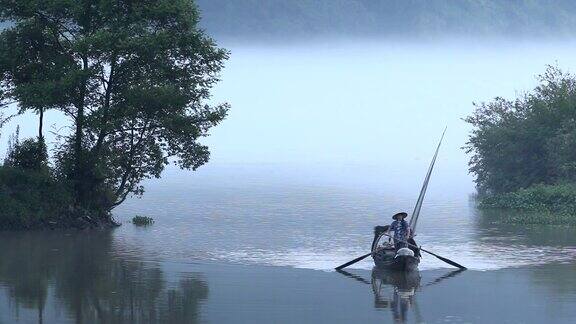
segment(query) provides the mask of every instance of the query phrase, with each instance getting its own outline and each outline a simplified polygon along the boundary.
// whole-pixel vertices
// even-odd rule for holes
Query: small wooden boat
[[[396,250],[389,236],[385,235],[390,226],[376,226],[374,229],[374,238],[371,249],[374,262],[377,267],[390,270],[401,271],[416,271],[421,258],[420,250],[412,237],[407,239],[408,247],[403,248]],[[412,235],[415,235],[418,218],[425,196],[428,185],[438,154],[446,129],[445,129],[440,140],[425,177],[422,187],[409,223]],[[383,237],[387,238],[381,243]]]
[[[420,251],[428,253],[445,262],[461,269],[466,269],[465,267],[453,261],[421,248],[416,243],[413,238],[415,236],[417,223],[419,215],[433,168],[446,130],[445,128],[436,150],[431,162],[413,212],[410,218],[409,226],[410,230],[410,236],[406,241],[408,247],[404,247],[396,250],[388,233],[389,226],[376,226],[374,230],[374,237],[370,253],[358,257],[335,268],[335,270],[339,271],[368,257],[372,256],[374,262],[377,267],[388,270],[405,272],[409,272],[417,270],[421,257]],[[384,236],[388,240],[381,240]]]
[[[376,266],[381,269],[408,272],[417,270],[421,257],[420,250],[413,248],[402,248],[397,251],[389,238],[383,234],[388,231],[388,226],[376,226],[374,230],[374,238],[372,246],[372,257]],[[415,242],[409,242],[415,245]]]
[[[413,254],[402,255],[398,253],[396,252],[394,247],[389,248],[385,248],[381,249],[373,254],[374,263],[377,267],[394,271],[401,271],[408,272],[417,270],[420,261],[420,257],[418,257]],[[404,251],[399,250],[400,253]]]

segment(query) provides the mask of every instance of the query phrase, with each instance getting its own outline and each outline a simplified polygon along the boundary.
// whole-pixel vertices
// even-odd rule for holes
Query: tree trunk
[[[43,121],[44,109],[42,108],[40,108],[39,113],[39,130],[38,128],[39,133],[38,135],[40,143],[42,140],[43,142]]]
[[[76,125],[74,143],[74,165],[73,178],[76,196],[76,204],[80,207],[86,207],[88,200],[88,195],[86,182],[90,181],[87,177],[87,163],[85,155],[83,151],[83,132],[85,120],[85,111],[88,82],[89,56],[88,51],[82,53],[82,70],[84,74],[80,86],[77,106]],[[78,20],[81,27],[81,34],[84,36],[89,36],[91,32],[91,17],[92,1],[84,1],[84,11],[82,17]]]
[[[85,79],[81,85],[79,98],[77,107],[76,125],[74,143],[74,175],[73,173],[76,195],[76,200],[79,205],[83,205],[86,197],[84,181],[85,169],[86,168],[84,159],[82,146],[83,138],[83,131],[85,115],[84,116],[85,104],[85,100],[87,88],[87,80]],[[88,60],[85,56],[83,59],[83,69],[85,72],[88,68]]]

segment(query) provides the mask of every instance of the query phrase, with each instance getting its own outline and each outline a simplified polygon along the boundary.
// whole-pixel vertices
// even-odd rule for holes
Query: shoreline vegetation
[[[473,155],[469,164],[471,173],[475,175],[478,192],[479,208],[484,209],[501,209],[513,211],[508,218],[501,220],[508,223],[528,224],[576,225],[576,76],[549,65],[545,73],[539,76],[540,83],[533,91],[523,94],[514,100],[495,98],[492,102],[477,104],[473,114],[464,120],[474,127],[465,149]]]
[[[491,209],[496,209],[513,211],[504,215],[500,221],[513,224],[540,225],[576,225],[576,215],[574,215],[576,208],[576,184],[560,184],[558,185],[535,185],[527,188],[505,193],[481,196],[478,204],[479,208],[486,210]]]
[[[113,228],[121,225],[113,219],[112,215],[103,208],[86,208],[75,203],[74,198],[74,189],[71,183],[63,176],[58,175],[57,170],[49,166],[47,148],[43,140],[33,139],[19,140],[19,127],[17,127],[16,133],[10,137],[7,154],[4,162],[0,167],[0,204],[2,208],[0,212],[0,230],[17,230],[62,229]]]
[[[19,1],[0,1],[0,23],[6,24],[0,31],[0,126],[28,112],[38,116],[37,136],[20,140],[18,131],[10,138],[7,156],[0,168],[0,229],[19,230],[59,228],[107,228],[119,226],[112,217],[112,210],[131,196],[141,196],[144,192],[142,180],[160,177],[167,164],[174,164],[183,169],[195,170],[209,161],[210,150],[199,141],[227,117],[229,104],[210,104],[212,87],[217,83],[229,53],[220,47],[198,27],[200,15],[194,1],[148,0],[136,2],[106,1],[87,6],[82,2],[51,0],[40,1],[23,0]],[[48,148],[44,133],[44,115],[48,111],[58,112],[64,125],[57,131]]]

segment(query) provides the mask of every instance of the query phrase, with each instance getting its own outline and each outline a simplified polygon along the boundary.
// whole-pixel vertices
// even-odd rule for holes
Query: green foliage
[[[35,171],[47,170],[48,157],[47,148],[43,139],[27,139],[22,142],[19,142],[9,147],[7,156],[4,162],[4,166],[23,169],[24,170],[37,170]]]
[[[48,223],[61,218],[68,214],[69,210],[73,203],[72,196],[68,187],[63,181],[57,181],[52,175],[48,163],[47,149],[43,139],[26,139],[20,143],[19,136],[19,127],[16,133],[10,137],[8,151],[3,166],[0,166],[0,213],[0,229],[22,229],[46,227],[50,227]]]
[[[138,216],[136,216],[132,218],[132,223],[137,226],[148,226],[153,224],[154,222],[153,218],[150,217],[137,215]]]
[[[481,35],[540,37],[546,35],[555,37],[572,35],[576,25],[576,2],[569,0],[548,1],[544,0],[520,1],[498,0],[343,0],[205,0],[196,0],[203,14],[203,26],[215,36],[233,38],[268,37],[272,39],[291,37],[330,36],[386,36],[390,37],[411,35],[422,36],[467,35]]]
[[[132,194],[138,195],[144,192],[139,183],[146,178],[159,177],[167,164],[173,162],[184,169],[196,169],[209,160],[209,149],[198,141],[224,119],[228,110],[228,104],[209,105],[210,90],[217,81],[229,52],[219,48],[198,27],[199,16],[193,0],[96,1],[28,0],[0,0],[0,20],[11,21],[14,25],[0,32],[0,99],[15,101],[23,112],[29,110],[39,113],[41,126],[43,111],[50,109],[60,110],[68,119],[71,132],[58,137],[55,155],[55,174],[73,185],[75,204],[85,209],[102,208],[109,211]],[[26,143],[26,154],[30,153],[31,143]],[[42,139],[42,129],[40,125],[38,138]]]
[[[524,224],[576,224],[576,108],[576,77],[557,68],[549,66],[544,74],[539,77],[540,83],[533,91],[522,96],[513,101],[497,98],[490,102],[477,105],[473,114],[465,120],[474,126],[466,147],[468,153],[472,153],[469,170],[476,175],[476,181],[480,194],[480,207],[517,210],[523,213],[504,218],[511,223],[520,222]]]
[[[501,193],[510,192],[540,184],[557,184],[576,181],[576,117],[576,78],[572,75],[550,66],[540,78],[540,85],[530,92],[513,101],[497,98],[490,102],[477,105],[473,114],[465,120],[474,127],[466,147],[468,153],[472,153],[469,170],[476,175],[476,182],[480,193]]]
[[[485,210],[506,210],[506,212],[499,212],[496,222],[512,224],[533,225],[576,225],[576,184],[562,184],[558,185],[535,185],[529,188],[519,190],[512,192],[487,195],[482,196],[480,202],[479,207]]]

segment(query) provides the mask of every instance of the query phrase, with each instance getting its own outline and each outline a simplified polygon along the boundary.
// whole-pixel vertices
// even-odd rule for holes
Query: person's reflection
[[[403,323],[407,321],[409,308],[416,307],[415,298],[415,293],[420,284],[420,275],[418,271],[410,272],[392,272],[375,268],[372,272],[372,278],[371,282],[374,295],[376,308],[388,308],[392,311],[394,322]],[[414,310],[419,313],[417,309]]]
[[[424,322],[422,315],[420,312],[416,298],[417,291],[436,284],[453,277],[465,271],[466,270],[454,270],[432,280],[425,284],[421,285],[421,277],[419,271],[405,272],[392,271],[381,269],[375,267],[372,271],[370,282],[363,278],[363,276],[351,273],[344,270],[338,270],[337,272],[363,284],[371,285],[374,296],[374,307],[380,309],[390,309],[395,323],[406,323],[411,313],[414,313],[415,318],[413,322],[420,323]]]

